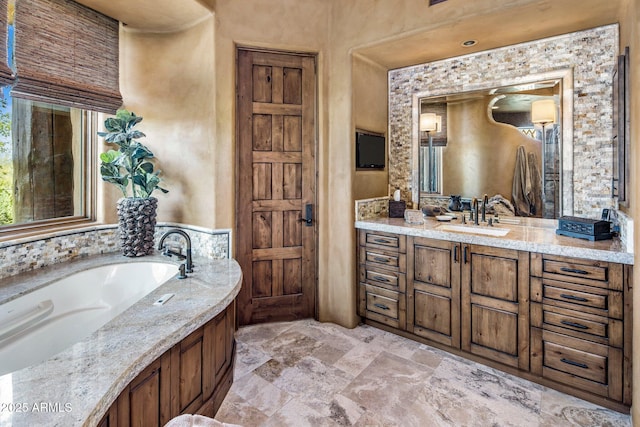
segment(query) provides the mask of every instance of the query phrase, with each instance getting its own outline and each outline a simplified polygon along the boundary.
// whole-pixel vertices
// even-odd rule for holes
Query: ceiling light
[[[466,40],[461,43],[461,46],[465,47],[469,47],[473,46],[477,44],[477,40]]]

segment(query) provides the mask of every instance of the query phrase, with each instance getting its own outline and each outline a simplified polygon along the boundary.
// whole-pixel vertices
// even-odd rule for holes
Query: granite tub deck
[[[240,289],[242,281],[241,269],[234,259],[214,260],[194,257],[194,272],[182,281],[174,277],[144,297],[121,314],[81,341],[43,362],[0,377],[0,425],[16,427],[41,425],[54,426],[96,425],[121,392],[143,369],[178,342],[221,312],[234,300]],[[129,258],[116,254],[100,255],[56,265],[0,280],[0,304],[56,280],[80,271],[108,264],[135,262],[173,262],[166,257],[155,255],[139,258]],[[161,307],[152,305],[159,297],[168,293],[175,293],[174,297]]]
[[[460,225],[459,219],[448,222],[440,222],[431,218],[426,218],[423,224],[409,224],[401,218],[374,218],[354,222],[356,228],[421,237],[502,248],[519,250],[554,255],[588,259],[633,265],[633,253],[627,251],[619,239],[590,242],[586,240],[556,235],[557,221],[526,218],[521,218],[521,224],[517,225],[498,223],[493,229],[504,228],[510,230],[506,236],[489,236],[464,232],[445,231],[440,229],[441,224]],[[491,228],[485,225],[478,227],[485,228]],[[475,226],[467,224],[468,228]]]

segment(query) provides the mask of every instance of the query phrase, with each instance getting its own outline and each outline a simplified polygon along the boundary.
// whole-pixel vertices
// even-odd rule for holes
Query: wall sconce
[[[439,130],[438,123],[439,120],[441,125],[441,118],[434,113],[421,113],[420,116],[420,130],[428,132],[436,132]]]
[[[419,127],[421,131],[426,131],[428,136],[428,151],[429,155],[428,170],[428,192],[432,193],[436,192],[435,183],[435,170],[434,157],[433,142],[431,133],[440,131],[442,127],[442,117],[437,115],[434,113],[421,113]]]

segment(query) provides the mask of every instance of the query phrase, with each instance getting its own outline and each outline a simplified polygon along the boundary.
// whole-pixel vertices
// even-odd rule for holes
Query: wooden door
[[[407,283],[407,328],[409,332],[455,348],[460,348],[460,270],[461,256],[460,243],[415,237],[408,242],[407,259]]]
[[[315,312],[316,272],[315,191],[316,187],[315,134],[315,57],[239,49],[237,74],[237,140],[236,257],[242,268],[244,281],[238,302],[238,324],[245,324],[313,317]]]
[[[462,250],[461,307],[461,346],[463,350],[524,370],[529,370],[529,256],[527,252],[464,244]]]

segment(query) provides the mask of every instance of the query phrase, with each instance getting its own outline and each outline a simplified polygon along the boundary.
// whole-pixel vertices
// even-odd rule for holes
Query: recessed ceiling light
[[[477,44],[477,40],[467,40],[465,41],[464,41],[460,44],[464,47],[469,47],[473,46]]]

